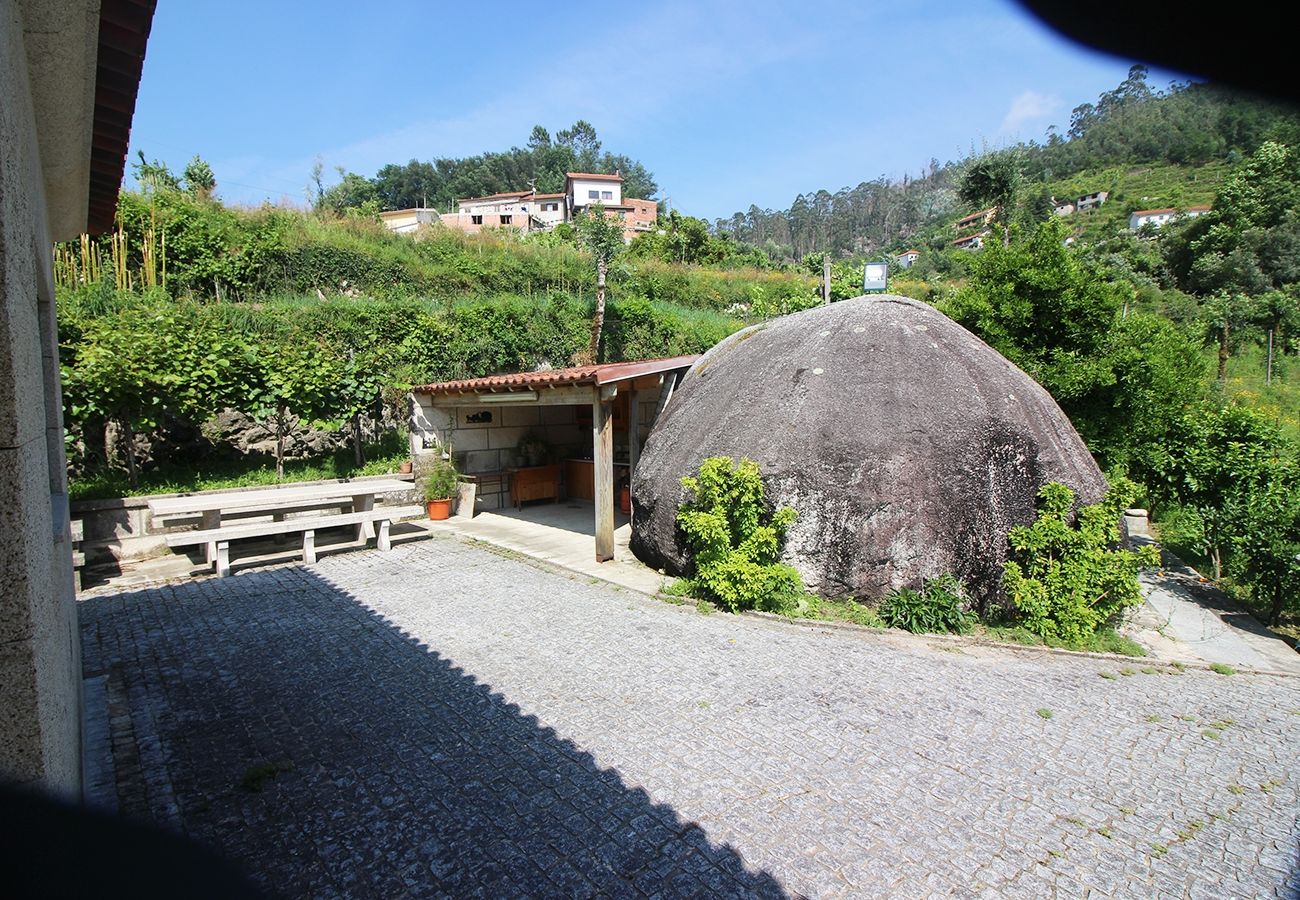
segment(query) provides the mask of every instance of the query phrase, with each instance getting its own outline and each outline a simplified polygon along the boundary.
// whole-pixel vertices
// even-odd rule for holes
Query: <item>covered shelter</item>
[[[629,484],[645,439],[657,416],[666,408],[680,379],[698,357],[692,355],[483,377],[424,385],[413,388],[412,444],[417,466],[436,455],[451,454],[460,472],[478,483],[477,508],[490,510],[542,499],[578,498],[594,502],[595,557],[600,563],[614,558],[616,484]]]

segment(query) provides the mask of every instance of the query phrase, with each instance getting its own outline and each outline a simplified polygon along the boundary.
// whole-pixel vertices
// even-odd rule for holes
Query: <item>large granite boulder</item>
[[[839,302],[748,328],[719,343],[692,366],[648,438],[633,480],[633,552],[644,562],[673,574],[684,574],[688,554],[674,515],[686,494],[679,481],[712,455],[745,456],[759,462],[770,502],[797,510],[785,556],[821,595],[872,598],[948,571],[960,576],[981,603],[997,592],[1010,526],[1034,520],[1036,491],[1049,480],[1067,483],[1085,504],[1098,501],[1105,492],[1105,479],[1067,418],[1045,390],[985,343],[926,304],[898,296],[878,295]]]

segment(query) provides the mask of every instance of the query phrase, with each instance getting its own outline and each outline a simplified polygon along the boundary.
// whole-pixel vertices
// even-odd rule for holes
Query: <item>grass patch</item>
[[[702,615],[709,615],[715,612],[715,607],[707,601],[701,599],[696,602],[695,608],[698,613]]]
[[[1237,670],[1229,665],[1215,662],[1209,666],[1210,671],[1214,672],[1221,675],[1230,676],[1236,674]]]
[[[1115,654],[1136,657],[1146,656],[1146,652],[1139,644],[1111,629],[1104,629],[1077,643],[1069,643],[1057,640],[1047,640],[1021,626],[996,623],[986,623],[976,626],[974,631],[976,635],[992,640],[1029,646],[1045,646],[1058,649]]]
[[[1221,738],[1221,733],[1217,730],[1210,728],[1208,728],[1202,731],[1202,736],[1209,740],[1219,741]]]
[[[1169,851],[1168,846],[1160,843],[1153,843],[1151,846],[1151,854],[1154,858],[1159,859],[1165,856]]]
[[[1118,677],[1112,672],[1106,671],[1098,672],[1099,677],[1108,680],[1114,680]]]
[[[1096,829],[1096,833],[1107,839],[1112,839],[1113,834],[1110,828],[1106,826],[1102,826]]]
[[[1156,714],[1150,714],[1146,716],[1146,721],[1150,723],[1157,723],[1161,721],[1161,717]]]
[[[95,472],[69,482],[69,499],[74,501],[264,486],[303,481],[325,481],[363,476],[396,473],[401,462],[409,460],[410,452],[403,438],[394,431],[382,441],[366,448],[367,462],[357,467],[351,447],[341,449],[326,457],[286,462],[284,482],[276,482],[274,458],[258,455],[236,460],[198,461],[187,465],[167,464],[141,471],[138,488],[131,488],[126,471],[108,470]]]
[[[1234,795],[1243,795],[1245,792],[1245,788],[1236,783],[1228,785],[1227,790]]]
[[[1053,718],[1053,712],[1047,708],[1040,708],[1035,712],[1039,717],[1045,720]]]
[[[809,595],[801,609],[793,613],[798,616],[811,619],[845,622],[871,628],[883,629],[887,626],[874,609],[850,598],[830,599]]]

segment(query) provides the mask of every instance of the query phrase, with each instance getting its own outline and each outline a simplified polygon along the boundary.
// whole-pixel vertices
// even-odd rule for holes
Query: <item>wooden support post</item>
[[[216,543],[215,564],[216,574],[220,577],[227,577],[230,573],[229,550],[229,541],[221,541]]]
[[[595,521],[595,554],[598,563],[614,559],[614,516],[613,453],[612,401],[617,392],[617,388],[596,388],[593,397],[593,416],[592,420],[593,436]]]
[[[314,530],[308,530],[303,532],[303,553],[304,563],[309,564],[315,564],[317,561],[317,555],[315,545]]]
[[[634,389],[628,392],[628,446],[629,478],[635,470],[639,457],[640,448],[639,441],[639,393]]]
[[[377,548],[381,551],[387,551],[391,549],[390,528],[390,521],[386,519],[379,521],[377,540]]]

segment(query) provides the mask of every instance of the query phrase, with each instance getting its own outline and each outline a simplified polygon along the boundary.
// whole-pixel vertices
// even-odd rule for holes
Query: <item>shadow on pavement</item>
[[[309,570],[295,566],[88,598],[80,604],[85,677],[106,679],[114,774],[121,813],[178,828],[242,867],[263,887],[280,895],[473,895],[504,896],[666,895],[785,896],[770,874],[748,870],[734,848],[712,844],[703,831],[648,795],[445,658]]]

